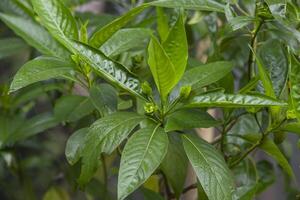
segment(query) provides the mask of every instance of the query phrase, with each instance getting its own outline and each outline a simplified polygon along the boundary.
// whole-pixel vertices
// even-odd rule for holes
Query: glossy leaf
[[[101,85],[94,86],[91,88],[90,93],[90,97],[92,102],[102,116],[105,116],[112,113],[117,111],[117,103],[118,105],[117,98],[117,91],[111,86],[107,84],[99,84]]]
[[[81,164],[82,162],[81,173],[78,182],[82,185],[84,185],[91,179],[95,172],[97,168],[99,163],[98,158],[101,152],[111,153],[131,132],[144,118],[144,117],[135,113],[123,112],[118,112],[113,114],[112,114],[98,120],[92,124],[86,137],[82,151],[82,157]]]
[[[291,56],[291,66],[290,64],[291,69],[290,72],[289,77],[291,88],[290,87],[291,102],[291,106],[294,110],[299,121],[300,119],[300,75],[299,77],[300,71],[300,64],[298,60],[293,56]]]
[[[168,146],[168,139],[167,135],[162,128],[158,127],[146,128],[142,129],[136,132],[128,141],[123,151],[121,159],[118,182],[118,199],[123,200],[131,193],[147,180],[160,164],[167,152]]]
[[[167,39],[169,32],[169,28],[168,17],[164,9],[159,7],[156,8],[157,20],[157,30],[159,34],[161,41],[165,41]]]
[[[281,102],[266,96],[260,95],[255,95],[257,96],[252,95],[232,94],[227,94],[221,93],[217,92],[219,93],[210,93],[197,96],[193,97],[190,101],[189,107],[258,107],[279,106],[286,106],[286,103]]]
[[[198,109],[181,109],[179,110],[174,112],[167,117],[167,121],[165,127],[165,129],[168,133],[169,131],[182,130],[196,128],[207,128],[216,126],[220,124],[221,123],[217,121],[206,112]]]
[[[78,120],[87,115],[91,113],[94,109],[94,107],[91,101],[88,97],[73,95],[67,95],[69,96],[64,96],[57,101],[54,108],[54,114],[57,120],[64,122],[72,122]]]
[[[238,16],[236,17],[235,17],[228,22],[233,31],[235,31],[244,27],[250,24],[255,22],[256,20],[257,22],[257,19],[253,17],[247,16]]]
[[[179,197],[183,189],[186,178],[187,171],[188,167],[188,160],[183,148],[181,139],[179,136],[172,133],[169,137],[169,144],[167,153],[164,159],[161,164],[160,168],[166,176],[175,193],[176,197]]]
[[[82,128],[73,133],[68,139],[67,144],[66,142],[65,154],[68,162],[72,165],[74,165],[80,158],[82,154],[82,150],[85,140],[86,136],[88,132],[88,128]]]
[[[168,36],[166,40],[162,44],[163,48],[170,59],[171,63],[172,62],[175,69],[176,77],[175,81],[176,83],[181,79],[183,74],[184,74],[186,68],[188,56],[188,49],[187,38],[186,34],[184,21],[183,14],[180,14],[176,22],[170,31]]]
[[[187,71],[184,75],[181,81],[181,85],[195,85],[197,88],[205,86],[215,82],[221,79],[227,75],[233,68],[234,66],[231,62],[223,61],[217,61],[219,62],[207,63],[209,64],[200,65],[199,67],[195,67]]]
[[[194,10],[213,11],[220,12],[224,12],[225,6],[225,5],[213,0],[170,0],[159,0],[157,1],[151,2],[150,5],[158,6],[162,7],[175,8],[181,8]]]
[[[99,48],[101,46],[115,33],[120,29],[126,25],[127,23],[133,19],[146,8],[149,6],[147,5],[141,5],[141,6],[134,8],[120,17],[116,19],[99,30],[97,31],[91,36],[90,43],[93,47]]]
[[[0,19],[8,26],[19,36],[23,38],[28,44],[32,46],[45,55],[49,55],[64,58],[69,58],[70,53],[61,45],[55,40],[52,37],[45,29],[31,19],[26,19],[22,17],[4,14],[0,12]]]
[[[78,40],[78,30],[76,22],[69,10],[63,3],[61,0],[31,0],[32,3],[35,11],[41,19],[42,24],[47,28],[52,35],[54,37],[63,44],[67,46],[68,46],[68,39]]]
[[[189,135],[183,135],[183,145],[186,153],[195,171],[199,181],[201,184],[209,200],[223,199],[224,200],[232,200],[233,185],[234,186],[232,177],[231,173],[226,164],[223,158],[219,152],[211,145],[202,139],[195,136]]]
[[[176,70],[174,66],[166,52],[156,38],[153,36],[150,42],[148,49],[149,58],[148,59],[148,63],[158,90],[163,99],[165,99],[169,93],[176,84],[177,77]]]
[[[127,51],[133,48],[139,47],[143,47],[143,45],[150,37],[151,32],[149,29],[141,28],[131,28],[129,29],[122,29],[118,31],[109,39],[102,45],[100,49],[106,56],[111,57],[109,56],[114,56]]]
[[[29,48],[28,47],[23,41],[17,38],[5,38],[0,40],[0,59],[2,59],[18,53],[25,49]]]
[[[29,62],[28,62],[23,66],[20,69],[14,77],[14,78],[11,84],[10,91],[11,92],[15,91],[26,86],[39,81],[47,80],[53,78],[62,78],[65,76],[71,76],[72,72],[74,75],[74,69],[75,67],[73,63],[65,61],[61,59],[53,57],[39,57]]]
[[[121,64],[114,61],[104,55],[103,53],[96,49],[90,47],[84,44],[77,42],[73,42],[72,45],[74,49],[81,59],[87,63],[97,72],[104,78],[111,83],[137,96],[143,99],[145,98],[141,93],[141,84],[138,78],[137,78],[131,73]]]

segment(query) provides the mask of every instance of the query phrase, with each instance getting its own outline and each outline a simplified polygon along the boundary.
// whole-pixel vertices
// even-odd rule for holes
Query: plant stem
[[[252,38],[250,43],[251,47],[254,51],[255,48],[255,45],[257,36],[260,29],[263,24],[263,20],[259,20],[257,27],[255,28],[252,34]],[[253,71],[252,64],[253,66],[254,57],[253,53],[250,49],[248,60],[248,77],[249,81],[251,80]]]

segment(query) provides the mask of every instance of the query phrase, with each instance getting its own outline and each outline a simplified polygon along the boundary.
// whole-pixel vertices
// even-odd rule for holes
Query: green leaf
[[[260,79],[260,77],[258,76],[256,76],[252,78],[244,87],[240,89],[238,93],[241,94],[246,94],[255,88],[256,88],[257,85]]]
[[[207,128],[216,126],[220,124],[221,123],[217,121],[206,112],[202,110],[196,109],[185,109],[187,108],[178,110],[171,114],[167,117],[167,121],[165,127],[165,131],[169,132],[172,131],[177,130],[181,130],[197,128]]]
[[[188,164],[188,160],[183,148],[181,138],[174,134],[170,134],[172,135],[169,135],[169,140],[170,142],[168,147],[168,151],[162,163],[161,164],[160,168],[166,176],[172,187],[175,193],[176,197],[179,197],[183,189],[186,178]]]
[[[300,75],[299,77],[300,71],[300,64],[298,60],[292,55],[291,58],[291,62],[290,67],[291,67],[289,75],[290,84],[291,86],[290,90],[291,100],[291,105],[294,110],[299,121],[300,121]]]
[[[71,122],[76,121],[89,114],[94,110],[94,107],[89,97],[73,95],[67,95],[69,96],[64,96],[58,100],[57,101],[54,108],[54,114],[55,116],[58,121],[67,122]]]
[[[73,133],[68,139],[67,143],[66,144],[65,153],[67,160],[69,163],[69,164],[73,165],[79,160],[82,155],[82,150],[85,140],[86,136],[88,132],[88,128],[82,128]]]
[[[82,164],[81,173],[78,182],[82,185],[86,184],[92,177],[96,170],[98,166],[98,158],[101,152],[105,152],[110,153],[122,142],[141,121],[145,119],[145,117],[135,113],[123,112],[119,112],[112,114],[98,120],[92,124],[86,137],[82,151],[82,158],[81,162]]]
[[[161,45],[155,37],[153,36],[150,42],[148,49],[149,58],[148,59],[148,63],[153,76],[155,82],[159,92],[162,97],[162,99],[166,99],[167,96],[172,89],[176,84],[177,74],[174,66],[167,54]]]
[[[69,48],[71,47],[69,41],[69,39],[76,40],[78,40],[78,30],[76,22],[69,10],[63,3],[61,0],[32,0],[32,3],[35,11],[38,15],[40,18],[43,25],[48,29],[52,36],[56,38],[60,43]]]
[[[104,44],[110,37],[120,29],[126,25],[127,23],[133,19],[146,8],[149,6],[144,4],[138,7],[133,8],[133,9],[126,13],[122,16],[116,19],[99,30],[97,31],[91,36],[90,43],[93,47],[98,48]]]
[[[189,159],[204,190],[209,200],[220,200],[218,199],[227,200],[231,200],[234,187],[233,181],[231,173],[224,160],[220,153],[211,145],[202,139],[195,136],[189,135],[183,135],[183,145],[186,153]]]
[[[272,39],[273,40],[269,40],[261,45],[258,49],[258,54],[261,59],[262,64],[264,65],[271,80],[274,91],[276,96],[279,97],[282,93],[286,85],[288,77],[289,66],[288,59],[286,53],[286,52],[283,46],[278,40]]]
[[[114,61],[107,57],[101,52],[98,50],[78,42],[75,42],[71,45],[74,47],[74,51],[78,54],[80,58],[88,64],[97,72],[104,78],[111,83],[143,99],[145,99],[141,92],[141,84],[138,78],[137,78],[131,73],[121,64]]]
[[[184,75],[181,81],[181,85],[195,85],[197,88],[205,86],[215,82],[221,79],[227,75],[233,68],[234,67],[233,63],[225,61],[217,61],[219,62],[215,62],[202,65],[193,68],[187,71]]]
[[[285,157],[281,152],[277,146],[271,139],[267,138],[265,138],[263,142],[259,147],[260,148],[264,151],[270,156],[278,162],[279,164],[290,177],[295,177],[292,169],[289,163]],[[249,134],[242,137],[253,144],[260,140],[260,135],[256,134]]]
[[[158,200],[164,200],[164,198],[159,194],[151,190],[146,188],[142,188],[142,192],[144,197],[144,200],[155,200],[153,199]]]
[[[66,190],[61,187],[51,187],[45,194],[43,198],[43,200],[70,200],[69,194],[68,194]]]
[[[118,199],[123,200],[131,193],[147,180],[151,175],[158,167],[162,161],[166,154],[168,149],[168,139],[167,135],[162,128],[158,127],[145,128],[138,131],[130,138],[124,148],[121,159],[118,182]]]
[[[101,46],[100,50],[107,56],[109,57],[114,56],[127,51],[133,48],[141,47],[145,47],[142,45],[147,41],[151,34],[151,32],[149,29],[141,28],[130,28],[126,29],[122,29],[117,32]]]
[[[181,8],[194,10],[213,11],[220,12],[224,12],[225,6],[225,5],[213,0],[160,0],[156,1],[149,3],[150,5],[163,7],[172,8]]]
[[[252,23],[254,23],[259,20],[258,19],[253,17],[247,16],[239,16],[235,17],[228,22],[233,31],[235,31],[244,27]]]
[[[295,133],[300,135],[300,123],[298,122],[294,123],[296,122],[292,123],[289,123],[285,125],[281,128],[281,130],[289,132]]]
[[[53,57],[39,57],[35,59],[28,62],[20,68],[20,69],[14,77],[10,87],[10,92],[12,92],[31,84],[37,82],[50,79],[53,78],[62,78],[65,76],[73,76],[70,74],[75,73],[74,70],[75,67],[73,63],[57,58]]]
[[[24,18],[32,18],[34,15],[32,8],[25,2],[27,1],[21,0],[1,0],[0,3],[0,7],[1,11],[7,14],[10,14],[20,16]]]
[[[190,101],[189,105],[186,106],[191,107],[259,107],[278,106],[286,106],[286,103],[281,102],[264,95],[253,95],[231,94],[226,94],[218,92],[214,93],[210,93],[197,96],[193,97]]]
[[[187,38],[186,34],[184,21],[183,16],[183,14],[180,14],[175,24],[170,31],[168,36],[166,40],[162,44],[163,48],[170,59],[171,63],[172,62],[175,69],[175,73],[176,77],[175,81],[176,85],[177,83],[182,77],[185,71],[188,57],[188,49]]]
[[[23,41],[17,38],[5,38],[0,40],[0,59],[2,59],[18,53],[25,49],[29,48],[28,47]]]
[[[101,116],[105,116],[112,113],[117,111],[117,103],[118,105],[117,98],[117,92],[111,85],[107,84],[102,84],[93,86],[92,87],[90,90],[90,97],[92,102],[99,112],[100,112]]]
[[[70,54],[64,47],[55,40],[52,37],[45,29],[31,19],[24,19],[26,18],[0,13],[0,19],[8,26],[19,36],[23,38],[27,43],[35,48],[40,52],[45,55],[56,56],[56,57],[65,58],[69,58]]]
[[[165,41],[167,39],[169,32],[169,27],[168,18],[167,14],[163,8],[158,7],[156,8],[157,20],[157,30],[159,34],[161,41]]]

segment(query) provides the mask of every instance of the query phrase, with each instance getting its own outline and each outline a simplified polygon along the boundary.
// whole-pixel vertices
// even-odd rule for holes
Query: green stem
[[[254,51],[255,49],[255,45],[257,36],[259,31],[263,24],[263,20],[259,20],[257,27],[255,28],[252,34],[252,38],[250,44],[251,47]],[[253,72],[253,67],[252,67],[254,60],[254,55],[252,51],[250,49],[248,60],[248,77],[249,81],[251,80]]]

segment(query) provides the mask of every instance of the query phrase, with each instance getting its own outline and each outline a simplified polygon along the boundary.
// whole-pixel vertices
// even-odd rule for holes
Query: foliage
[[[1,0],[0,5],[0,19],[5,32],[1,33],[0,58],[9,63],[15,63],[14,58],[21,55],[24,60],[11,66],[21,66],[10,80],[1,75],[0,122],[0,148],[3,161],[14,175],[19,178],[22,189],[13,195],[17,199],[67,199],[167,199],[178,198],[191,189],[197,188],[200,198],[212,200],[253,199],[272,185],[276,177],[269,161],[257,161],[254,157],[257,149],[263,151],[278,164],[286,179],[286,195],[295,198],[298,189],[292,189],[295,177],[286,148],[288,132],[300,134],[300,78],[300,1],[284,1],[262,0],[252,1],[200,0],[113,1],[112,5],[124,12],[118,16],[78,12],[78,8],[88,0]],[[28,171],[36,165],[40,169],[44,167],[43,159],[50,163],[60,156],[59,149],[52,158],[34,157],[36,150],[43,151],[44,146],[38,142],[47,140],[47,134],[38,135],[49,130],[69,137],[65,145],[65,157],[69,165],[61,164],[64,183],[56,184],[49,177],[41,195],[35,187],[40,187],[38,180],[30,180]],[[213,127],[219,134],[213,141],[206,141],[197,135],[197,129]],[[190,186],[184,186],[189,162],[197,175],[198,181]],[[212,108],[218,111],[219,117],[210,115],[207,111]],[[12,192],[8,191],[2,197],[6,198]],[[8,178],[4,172],[3,177]]]

